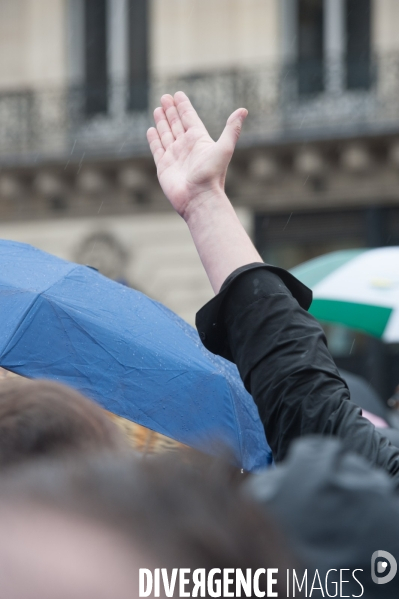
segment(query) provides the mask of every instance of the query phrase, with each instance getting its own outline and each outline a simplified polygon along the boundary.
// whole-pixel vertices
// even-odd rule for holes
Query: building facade
[[[0,0],[0,235],[26,241],[64,257],[97,266],[106,274],[130,284],[164,302],[192,323],[195,312],[212,294],[185,228],[169,207],[159,188],[144,136],[160,94],[182,89],[188,93],[213,135],[219,135],[229,114],[240,105],[249,108],[249,115],[228,176],[227,191],[264,258],[287,268],[319,254],[341,248],[399,244],[399,39],[395,32],[399,14],[398,0]],[[330,344],[338,363],[366,375],[387,397],[399,378],[399,349],[341,329],[329,330]]]

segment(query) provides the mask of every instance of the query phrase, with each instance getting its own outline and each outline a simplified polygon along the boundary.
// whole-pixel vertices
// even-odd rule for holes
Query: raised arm
[[[211,138],[188,98],[183,92],[177,92],[174,96],[164,95],[161,99],[162,106],[154,111],[155,127],[149,129],[147,136],[157,169],[159,181],[166,196],[174,208],[186,221],[203,264],[215,293],[217,293],[226,277],[239,267],[252,262],[261,261],[260,257],[242,226],[224,191],[226,172],[247,113],[246,109],[240,108],[231,115],[221,136],[216,142]]]
[[[244,109],[237,110],[229,118],[225,129],[217,142],[212,140],[185,94],[178,92],[173,96],[162,96],[162,106],[154,112],[156,127],[148,130],[148,139],[157,167],[160,184],[173,207],[186,221],[206,271],[217,296],[197,314],[197,327],[207,348],[235,362],[246,387],[251,393],[258,407],[268,440],[277,461],[283,459],[292,440],[301,436],[314,433],[342,438],[346,447],[367,458],[369,463],[383,468],[395,478],[399,487],[399,451],[375,430],[374,426],[362,417],[361,410],[349,401],[349,393],[345,382],[341,379],[326,345],[326,341],[321,326],[300,306],[309,307],[309,298],[300,283],[285,271],[265,265],[240,223],[224,191],[226,172],[246,114]]]

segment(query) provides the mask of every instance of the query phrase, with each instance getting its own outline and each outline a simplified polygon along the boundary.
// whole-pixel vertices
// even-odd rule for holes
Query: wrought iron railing
[[[88,90],[81,86],[54,90],[0,91],[0,162],[7,163],[52,160],[75,160],[83,156],[119,156],[139,154],[147,151],[145,132],[151,121],[152,110],[161,94],[183,89],[191,98],[213,135],[219,135],[228,115],[238,106],[247,106],[249,113],[240,144],[246,145],[277,142],[284,140],[335,137],[361,134],[366,132],[399,131],[399,56],[383,56],[368,63],[347,65],[344,60],[320,64],[294,64],[281,66],[259,65],[249,68],[222,70],[177,77],[153,78],[147,86],[143,81],[133,88],[119,82],[109,83],[106,89]],[[148,99],[149,108],[142,109]]]

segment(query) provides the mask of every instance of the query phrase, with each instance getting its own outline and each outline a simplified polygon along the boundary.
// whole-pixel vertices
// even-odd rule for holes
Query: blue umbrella
[[[247,470],[252,471],[269,463],[271,456],[254,402],[243,386],[235,366],[223,359],[208,352],[201,343],[195,330],[167,308],[139,292],[109,280],[93,269],[65,261],[25,244],[0,240],[0,366],[27,377],[52,379],[68,384],[95,400],[107,410],[203,451],[215,454],[222,446],[230,451],[236,463]]]

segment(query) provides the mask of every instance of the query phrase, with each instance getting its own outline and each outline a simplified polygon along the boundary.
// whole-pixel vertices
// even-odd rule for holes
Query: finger
[[[156,166],[164,154],[165,150],[160,139],[157,129],[152,126],[147,132],[147,138]]]
[[[163,146],[166,149],[176,140],[171,130],[164,111],[162,107],[157,107],[154,112],[154,118],[159,136]]]
[[[205,129],[205,127],[203,123],[195,110],[186,94],[180,91],[175,93],[174,97],[174,101],[179,115],[183,124],[183,125],[186,130],[192,127],[197,127],[199,126]]]
[[[161,98],[161,103],[165,113],[172,132],[176,139],[185,133],[185,129],[182,122],[179,114],[176,107],[173,96],[166,94]]]
[[[228,118],[225,129],[223,131],[217,143],[221,147],[228,153],[233,154],[235,147],[240,135],[243,123],[248,114],[248,112],[245,108],[241,108],[237,110]]]

